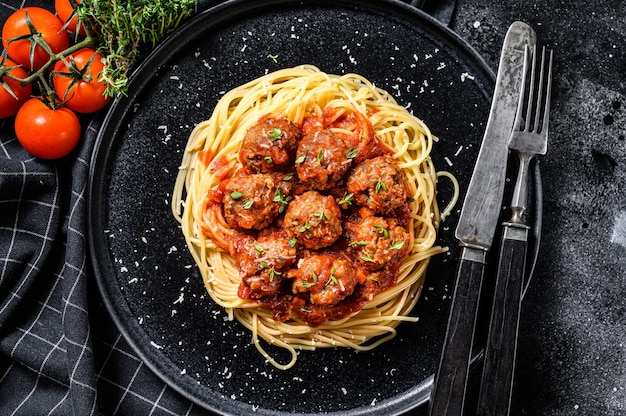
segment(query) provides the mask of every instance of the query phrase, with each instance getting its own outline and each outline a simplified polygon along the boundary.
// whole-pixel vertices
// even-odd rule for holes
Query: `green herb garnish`
[[[387,187],[381,179],[378,180],[374,182],[375,186],[375,193],[378,194],[379,194],[382,189],[382,191],[386,191],[388,190]]]
[[[283,131],[281,129],[277,128],[272,128],[268,136],[268,137],[271,141],[275,141],[280,139],[283,135]]]
[[[346,158],[351,159],[355,158],[359,152],[358,149],[354,148],[350,148],[346,153]]]
[[[352,203],[353,193],[348,193],[350,194],[344,194],[344,195],[338,203],[339,205],[346,204],[351,205]]]

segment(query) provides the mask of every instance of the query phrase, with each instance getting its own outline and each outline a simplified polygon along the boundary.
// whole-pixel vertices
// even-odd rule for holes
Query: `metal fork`
[[[546,60],[546,47],[541,52],[541,60],[539,65],[536,47],[531,51],[527,48],[525,52],[525,63],[521,94],[509,148],[517,152],[520,160],[517,178],[511,204],[512,215],[510,220],[504,223],[490,320],[487,345],[485,350],[483,371],[476,415],[481,416],[504,416],[509,414],[514,374],[520,311],[526,260],[527,241],[530,227],[525,224],[524,217],[527,203],[529,164],[536,155],[546,154],[547,147],[552,69],[552,50]],[[528,71],[529,57],[532,53],[532,68]],[[527,105],[524,107],[524,99],[527,95]]]

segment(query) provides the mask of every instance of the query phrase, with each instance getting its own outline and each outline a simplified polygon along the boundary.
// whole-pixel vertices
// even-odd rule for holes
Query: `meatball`
[[[386,219],[381,217],[366,217],[357,222],[352,222],[346,223],[349,239],[349,246],[354,249],[356,257],[363,267],[371,271],[375,271],[385,268],[398,261],[408,253],[410,242],[410,235],[405,228],[399,225],[397,220],[393,218]]]
[[[244,236],[238,244],[234,254],[242,276],[242,282],[250,288],[252,298],[258,298],[277,294],[282,286],[285,271],[295,262],[296,256],[295,244],[291,244],[283,231],[279,229],[267,229],[260,232],[256,240],[250,236]]]
[[[254,125],[248,129],[243,139],[239,154],[240,161],[247,171],[251,173],[263,173],[279,171],[283,171],[292,166],[301,136],[301,132],[298,126],[286,119],[269,118],[269,117],[260,120]]]
[[[347,186],[348,192],[354,194],[354,198],[357,204],[364,205],[377,212],[382,213],[386,213],[403,205],[407,199],[406,180],[405,174],[398,166],[395,160],[388,156],[380,156],[366,160],[355,167],[347,178]]]
[[[341,235],[342,231],[341,220],[341,211],[335,200],[332,196],[325,196],[320,194],[316,191],[308,191],[295,197],[288,205],[282,225],[287,234],[291,238],[296,238],[298,242],[310,249],[318,249],[332,245]]]
[[[326,190],[334,187],[347,171],[350,167],[351,161],[346,154],[349,149],[348,145],[340,138],[329,130],[321,130],[303,137],[298,147],[296,159],[296,171],[300,180],[308,184],[311,188],[319,190]]]
[[[231,177],[224,187],[224,194],[222,199],[225,218],[229,225],[236,228],[250,230],[260,230],[268,226],[273,222],[282,206],[277,195],[283,195],[280,199],[284,200],[284,192],[276,178],[268,174],[245,174]]]
[[[304,258],[297,269],[293,269],[289,271],[288,277],[293,278],[293,294],[308,292],[310,303],[318,305],[336,305],[337,303],[353,293],[358,280],[354,269],[348,260],[338,258],[328,255],[321,254]]]
[[[257,238],[249,234],[241,234],[234,238],[230,245],[230,253],[235,259],[240,271],[240,276],[247,277],[259,274],[265,271],[281,272],[287,269],[295,262],[296,254],[295,241],[290,241],[284,231],[277,228],[273,227],[262,230],[259,234]]]

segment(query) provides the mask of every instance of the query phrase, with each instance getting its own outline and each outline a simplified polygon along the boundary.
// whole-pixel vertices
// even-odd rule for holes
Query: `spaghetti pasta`
[[[429,156],[435,139],[425,124],[395,102],[394,98],[358,74],[332,75],[308,65],[272,72],[226,93],[216,105],[210,118],[195,127],[189,138],[173,192],[172,209],[212,299],[252,332],[253,342],[262,355],[277,368],[286,369],[295,364],[298,350],[311,350],[321,347],[346,347],[367,351],[396,336],[395,328],[401,321],[417,321],[409,315],[419,296],[430,257],[446,250],[435,245],[438,225],[455,203],[454,199],[441,213],[436,200],[437,173]],[[286,363],[278,363],[263,347],[261,340],[287,350],[292,358]],[[267,135],[263,142],[246,142],[255,129]]]

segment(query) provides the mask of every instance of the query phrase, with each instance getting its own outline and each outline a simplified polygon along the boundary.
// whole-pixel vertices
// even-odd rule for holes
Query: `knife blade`
[[[530,26],[522,22],[514,22],[508,29],[502,49],[490,112],[481,146],[468,188],[455,234],[462,249],[457,269],[455,288],[439,365],[430,398],[429,411],[430,416],[462,416],[464,408],[468,374],[483,276],[488,252],[492,244],[502,204],[510,139],[519,99],[525,47],[536,44],[536,34]]]

